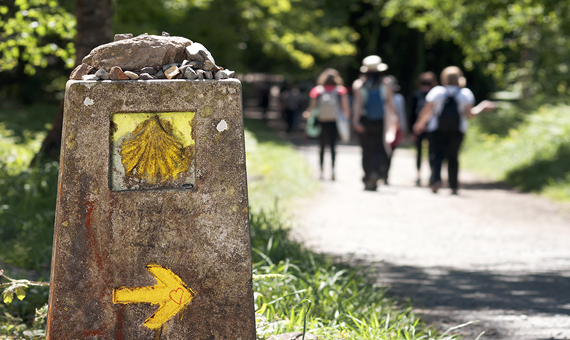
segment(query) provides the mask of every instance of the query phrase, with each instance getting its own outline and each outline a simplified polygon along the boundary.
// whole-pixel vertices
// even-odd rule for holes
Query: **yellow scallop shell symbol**
[[[179,174],[188,170],[190,161],[185,154],[182,143],[173,135],[172,127],[170,123],[155,116],[140,123],[132,133],[132,135],[123,142],[120,150],[121,160],[127,176],[133,176],[152,183],[153,184],[166,182],[170,178],[176,179]]]

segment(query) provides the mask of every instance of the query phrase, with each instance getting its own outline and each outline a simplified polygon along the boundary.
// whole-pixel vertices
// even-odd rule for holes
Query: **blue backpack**
[[[373,89],[368,88],[368,96],[367,101],[364,106],[366,110],[366,116],[365,114],[366,119],[374,121],[381,120],[384,118],[384,100],[381,93],[381,85]]]

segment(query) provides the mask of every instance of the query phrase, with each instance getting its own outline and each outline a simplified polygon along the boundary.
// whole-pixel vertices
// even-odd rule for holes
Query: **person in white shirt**
[[[475,101],[473,93],[465,87],[465,79],[461,70],[455,66],[451,66],[444,69],[441,74],[440,79],[443,86],[436,86],[426,95],[426,103],[413,127],[414,133],[419,134],[425,130],[429,133],[430,149],[430,162],[432,170],[430,181],[430,187],[435,194],[442,187],[441,174],[441,167],[445,158],[448,163],[448,175],[449,185],[454,195],[458,194],[458,156],[462,141],[468,125],[466,120],[484,111],[494,110],[495,104],[489,101],[484,101],[475,107],[473,105]]]

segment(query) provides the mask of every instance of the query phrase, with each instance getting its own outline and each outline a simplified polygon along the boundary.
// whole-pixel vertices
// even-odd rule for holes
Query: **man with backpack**
[[[474,100],[474,95],[469,89],[465,88],[465,79],[462,72],[458,67],[451,66],[444,69],[441,74],[440,79],[443,86],[436,86],[426,95],[426,102],[413,128],[417,136],[425,130],[429,133],[430,151],[430,163],[432,170],[430,181],[430,188],[435,194],[442,187],[441,170],[444,159],[448,160],[448,179],[452,194],[457,195],[458,191],[458,173],[459,169],[458,156],[461,144],[467,128],[467,119],[482,112],[494,109],[494,105],[488,100],[473,108]]]
[[[392,151],[390,144],[395,140],[398,127],[398,120],[393,100],[393,91],[389,82],[383,73],[388,67],[379,56],[372,55],[363,59],[362,66],[359,71],[364,75],[353,83],[353,94],[354,98],[353,107],[353,127],[359,136],[362,149],[362,164],[364,172],[363,182],[367,191],[376,191],[378,180],[387,178],[389,155]]]

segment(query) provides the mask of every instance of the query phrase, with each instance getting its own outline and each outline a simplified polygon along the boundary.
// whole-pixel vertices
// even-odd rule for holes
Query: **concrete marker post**
[[[237,80],[195,81],[178,80],[120,81],[71,81],[67,82],[52,266],[47,338],[51,340],[92,339],[233,339],[252,340],[256,338],[252,286],[251,257],[241,94],[241,83]]]

